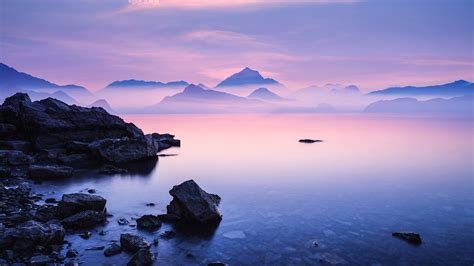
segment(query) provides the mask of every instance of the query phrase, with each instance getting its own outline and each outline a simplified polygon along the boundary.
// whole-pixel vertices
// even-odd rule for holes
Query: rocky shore
[[[58,100],[50,98],[33,102],[27,94],[18,93],[6,99],[0,107],[0,265],[6,265],[15,263],[37,265],[56,263],[71,265],[77,265],[75,258],[79,255],[73,244],[64,239],[67,234],[79,234],[84,239],[90,238],[90,233],[84,230],[105,224],[112,215],[107,212],[107,200],[99,195],[92,188],[86,193],[63,194],[59,201],[34,192],[31,185],[46,179],[57,179],[74,178],[76,172],[94,170],[104,174],[119,174],[129,172],[122,165],[126,163],[157,158],[157,153],[167,148],[180,146],[180,141],[170,134],[145,134],[136,126],[108,113],[104,109],[95,107],[89,108],[68,105]],[[172,188],[170,194],[173,198],[168,207],[166,214],[145,214],[137,220],[137,227],[142,230],[155,231],[161,227],[162,222],[198,224],[205,226],[218,223],[222,216],[218,209],[220,196],[206,193],[194,181],[190,180]],[[104,250],[104,256],[109,257],[125,251],[131,255],[128,265],[148,265],[153,263],[155,256],[150,250],[151,243],[158,244],[158,240],[149,241],[138,235],[130,234],[122,234],[118,240],[107,247],[95,247],[96,250]],[[164,238],[173,237],[175,231],[167,231],[162,234]]]

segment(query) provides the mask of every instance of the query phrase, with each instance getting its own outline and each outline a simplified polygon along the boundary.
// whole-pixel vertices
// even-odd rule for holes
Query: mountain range
[[[450,83],[438,85],[424,86],[419,87],[415,86],[396,87],[392,87],[382,90],[372,92],[367,95],[388,95],[411,96],[422,96],[426,95],[447,96],[451,96],[474,95],[474,83],[469,82],[464,80],[459,80]]]
[[[115,88],[155,88],[172,87],[183,88],[189,85],[189,83],[185,81],[174,81],[165,83],[157,81],[148,81],[140,80],[131,79],[127,80],[115,81],[106,86],[106,89]]]

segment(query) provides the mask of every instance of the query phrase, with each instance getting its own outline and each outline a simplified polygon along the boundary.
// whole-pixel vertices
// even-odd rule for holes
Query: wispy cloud
[[[231,31],[211,30],[202,30],[200,31],[196,31],[185,34],[182,37],[183,40],[188,41],[197,41],[216,44],[220,44],[224,43],[235,44],[265,45],[264,43],[259,41],[255,38],[249,35],[241,33]]]

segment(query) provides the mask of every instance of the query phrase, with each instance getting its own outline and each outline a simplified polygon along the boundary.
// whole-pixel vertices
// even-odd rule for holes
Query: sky
[[[17,69],[59,84],[79,84],[93,90],[101,89],[114,80],[135,79],[162,81],[182,80],[214,86],[221,80],[247,66],[260,71],[266,77],[274,78],[293,89],[329,83],[355,84],[367,90],[378,89],[396,85],[419,85],[443,83],[459,79],[474,80],[473,24],[474,1],[452,0],[392,0],[294,0],[290,1],[274,0],[103,0],[1,0],[0,5],[0,61]]]

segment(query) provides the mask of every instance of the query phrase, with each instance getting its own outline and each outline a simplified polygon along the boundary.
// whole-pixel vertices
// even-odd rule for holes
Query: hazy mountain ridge
[[[439,85],[421,86],[392,87],[385,89],[371,92],[367,95],[397,95],[418,96],[427,95],[450,96],[455,96],[470,95],[474,94],[474,83],[464,80],[458,80],[453,82]]]
[[[259,72],[248,67],[247,67],[242,70],[228,77],[219,83],[215,88],[230,87],[246,86],[253,85],[270,85],[279,86],[283,87],[283,85],[277,81],[271,78],[264,78]]]
[[[165,82],[155,81],[149,81],[130,79],[128,80],[123,80],[115,81],[106,86],[106,88],[118,88],[139,87],[155,88],[166,87],[184,87],[189,85],[189,83],[185,81],[181,80],[182,81],[174,81],[163,83]]]

